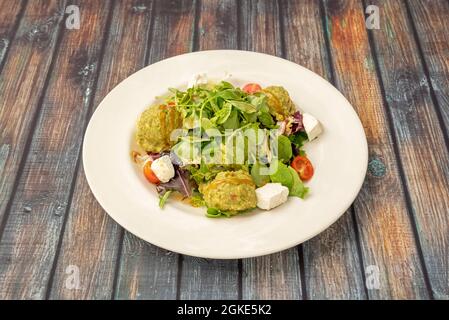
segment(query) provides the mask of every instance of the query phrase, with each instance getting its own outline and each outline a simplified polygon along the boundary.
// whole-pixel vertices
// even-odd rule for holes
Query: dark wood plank
[[[77,175],[72,204],[68,215],[62,243],[55,271],[50,298],[55,299],[108,299],[112,298],[114,280],[118,256],[122,239],[123,229],[110,218],[97,202],[91,192],[81,166]],[[94,99],[94,108],[98,105],[107,93],[121,81],[145,65],[145,56],[152,16],[152,1],[133,0],[115,1],[114,11]],[[79,288],[67,283],[72,277],[71,266],[76,266],[79,271]]]
[[[0,3],[0,71],[3,64],[3,62],[6,56],[12,40],[17,30],[18,24],[25,8],[25,0],[19,1],[2,0]]]
[[[207,1],[201,1],[198,32],[199,50],[225,49],[238,49],[238,9],[237,0],[209,0]]]
[[[174,299],[177,295],[177,284],[179,255],[172,253],[149,244],[127,232],[125,233],[115,298],[120,299]],[[149,62],[152,63],[168,57],[184,53],[192,50],[196,2],[192,0],[174,1],[159,0],[155,2],[154,24],[151,39],[153,40],[149,44]]]
[[[387,116],[385,111],[381,89],[376,72],[365,26],[364,8],[361,2],[356,0],[347,1],[325,1],[327,35],[329,40],[335,78],[337,86],[352,104],[360,117],[368,139],[370,161],[366,180],[359,195],[354,204],[363,260],[364,272],[368,273],[369,281],[379,270],[379,287],[367,287],[369,299],[417,299],[429,297],[413,232],[413,227],[407,209],[407,205],[400,176]]]
[[[418,1],[407,1],[413,20],[413,21],[425,61],[426,66],[430,77],[430,84],[435,94],[446,129],[449,132],[449,31],[449,21],[447,17],[449,16],[449,2],[445,0],[420,0]]]
[[[11,42],[14,37],[21,18],[25,8],[25,1],[14,1],[11,6],[11,1],[3,0],[0,3],[0,73],[8,51],[11,46]],[[0,176],[3,176],[7,160],[10,153],[11,146],[3,142],[4,137],[2,132],[0,143]],[[0,183],[1,196],[0,197],[2,204],[0,207],[0,223],[2,219],[2,206],[6,204],[9,194],[6,190],[4,195],[2,187],[5,187],[7,182],[3,182],[3,178],[1,178]],[[3,100],[5,92],[2,92],[0,96],[0,100]],[[4,78],[0,75],[0,81],[3,81]],[[12,181],[8,186],[12,187]]]
[[[300,272],[299,268],[300,262],[297,248],[292,248],[285,251],[257,258],[243,259],[242,264],[243,268],[242,273],[242,295],[243,299],[256,300],[261,299],[280,300],[289,299],[296,300],[302,297]]]
[[[152,245],[126,232],[124,238],[120,267],[118,275],[117,284],[116,299],[140,299],[144,300],[153,299],[176,299],[178,271],[178,263],[179,255],[162,249]]]
[[[303,244],[305,284],[308,299],[362,299],[366,298],[360,260],[358,255],[356,238],[353,219],[349,210],[339,221],[321,234]],[[331,73],[329,64],[322,21],[322,14],[319,1],[311,0],[298,1],[290,0],[280,2],[282,6],[286,52],[285,53],[286,58],[308,68],[327,79],[331,80]]]
[[[257,258],[243,259],[242,264],[242,299],[297,299],[301,298],[301,288],[300,265],[299,256],[297,248],[293,248],[288,250],[274,254]],[[242,49],[262,52],[280,56],[282,55],[281,28],[279,20],[279,8],[277,1],[254,1],[241,1],[240,15],[241,19],[240,24],[240,46]]]
[[[9,46],[9,53],[5,59],[0,81],[0,121],[2,125],[0,141],[0,237],[3,227],[5,212],[14,188],[20,165],[36,113],[48,73],[60,27],[61,17],[57,1],[43,1],[31,1],[25,8],[24,16],[19,25],[15,39]]]
[[[245,50],[262,52],[274,55],[281,56],[282,54],[282,44],[280,38],[279,9],[276,1],[260,0],[242,0],[240,3],[240,18],[239,43],[240,49]]]
[[[182,264],[182,270],[180,288],[180,299],[238,299],[238,285],[239,279],[238,260],[212,260],[200,259],[188,256],[184,256]],[[236,0],[209,0],[201,2],[198,33],[198,46],[199,50],[217,49],[237,49],[238,45],[237,26],[237,11],[238,9]]]
[[[417,224],[418,234],[433,293],[436,298],[449,299],[449,218],[448,214],[449,202],[449,155],[445,143],[444,136],[432,98],[428,82],[410,23],[407,19],[407,10],[403,2],[390,1],[372,1],[372,3],[378,5],[385,18],[385,27],[373,33],[375,47],[377,52],[380,71],[397,142],[397,146],[412,207],[413,214]]]
[[[239,299],[239,281],[238,260],[226,260],[206,259],[184,256],[183,259],[182,272],[180,286],[180,299],[196,300],[194,299],[219,300]]]
[[[13,200],[0,245],[0,294],[1,298],[39,299],[45,297],[66,214],[67,207],[70,203],[71,187],[81,144],[83,130],[95,82],[110,4],[110,1],[82,1],[83,19],[80,30],[64,32],[46,92],[42,102],[42,109],[38,116],[37,123],[17,189],[13,196]],[[47,40],[40,35],[39,46],[47,45],[41,41]],[[27,90],[32,90],[32,85],[28,84]],[[81,5],[76,0],[71,3]]]

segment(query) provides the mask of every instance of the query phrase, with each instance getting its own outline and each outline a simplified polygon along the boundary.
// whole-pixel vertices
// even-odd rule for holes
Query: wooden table
[[[377,299],[449,299],[449,2],[445,0],[364,0],[330,1],[309,0],[249,1],[245,0],[151,1],[138,0],[106,1],[0,0],[0,299],[11,299]],[[132,73],[153,62],[190,51],[221,48],[252,50],[280,56],[305,66],[332,82],[352,103],[363,123],[369,143],[369,165],[367,177],[359,196],[345,215],[329,229],[302,245],[273,255],[243,260],[205,260],[164,251],[131,235],[110,219],[92,196],[84,175],[80,153],[84,131],[90,116],[104,96],[116,85]],[[379,6],[380,29],[367,30],[365,8],[369,5]],[[79,5],[81,17],[80,29],[68,29],[65,25],[71,11],[64,14],[67,5]]]

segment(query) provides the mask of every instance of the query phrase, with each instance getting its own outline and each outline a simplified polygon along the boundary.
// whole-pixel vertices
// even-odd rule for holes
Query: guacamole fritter
[[[182,119],[181,115],[174,106],[168,105],[153,105],[143,112],[140,117],[137,124],[136,141],[138,145],[148,152],[159,152],[169,150],[175,143],[175,141],[171,141],[170,136],[173,130],[177,129],[182,127]]]
[[[207,206],[210,208],[215,208],[219,210],[236,213],[238,212],[256,207],[257,200],[255,190],[255,185],[250,175],[246,171],[240,170],[238,171],[227,171],[218,173],[214,180],[206,184],[201,186],[201,191]]]
[[[279,86],[270,86],[263,89],[262,91],[267,97],[267,103],[271,114],[276,117],[276,119],[280,121],[284,120],[287,116],[292,115],[296,110],[295,106],[290,97],[288,92],[283,87]]]

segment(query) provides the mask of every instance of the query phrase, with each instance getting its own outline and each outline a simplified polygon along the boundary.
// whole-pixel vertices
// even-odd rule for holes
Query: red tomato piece
[[[159,184],[160,182],[160,181],[154,173],[151,167],[152,162],[151,161],[147,161],[144,166],[143,171],[146,178],[149,182],[155,184]]]
[[[249,94],[252,94],[261,91],[262,89],[260,85],[255,83],[251,83],[247,84],[241,89],[245,92]]]
[[[314,169],[311,162],[310,161],[307,157],[303,156],[297,156],[292,160],[291,165],[291,167],[298,173],[302,181],[306,181],[311,179],[314,173]]]

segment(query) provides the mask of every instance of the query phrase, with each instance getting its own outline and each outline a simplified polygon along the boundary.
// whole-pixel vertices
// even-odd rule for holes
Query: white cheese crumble
[[[289,190],[287,187],[283,186],[279,183],[267,183],[267,184],[255,190],[257,199],[257,207],[262,209],[269,210],[282,204],[287,201]]]
[[[175,176],[175,173],[174,168],[169,156],[165,155],[153,161],[151,165],[151,168],[154,173],[159,180],[164,183],[169,181],[169,180]]]
[[[317,136],[321,134],[322,130],[322,128],[321,124],[316,118],[311,115],[307,113],[303,113],[303,125],[308,137],[309,141],[310,141],[314,140]]]

